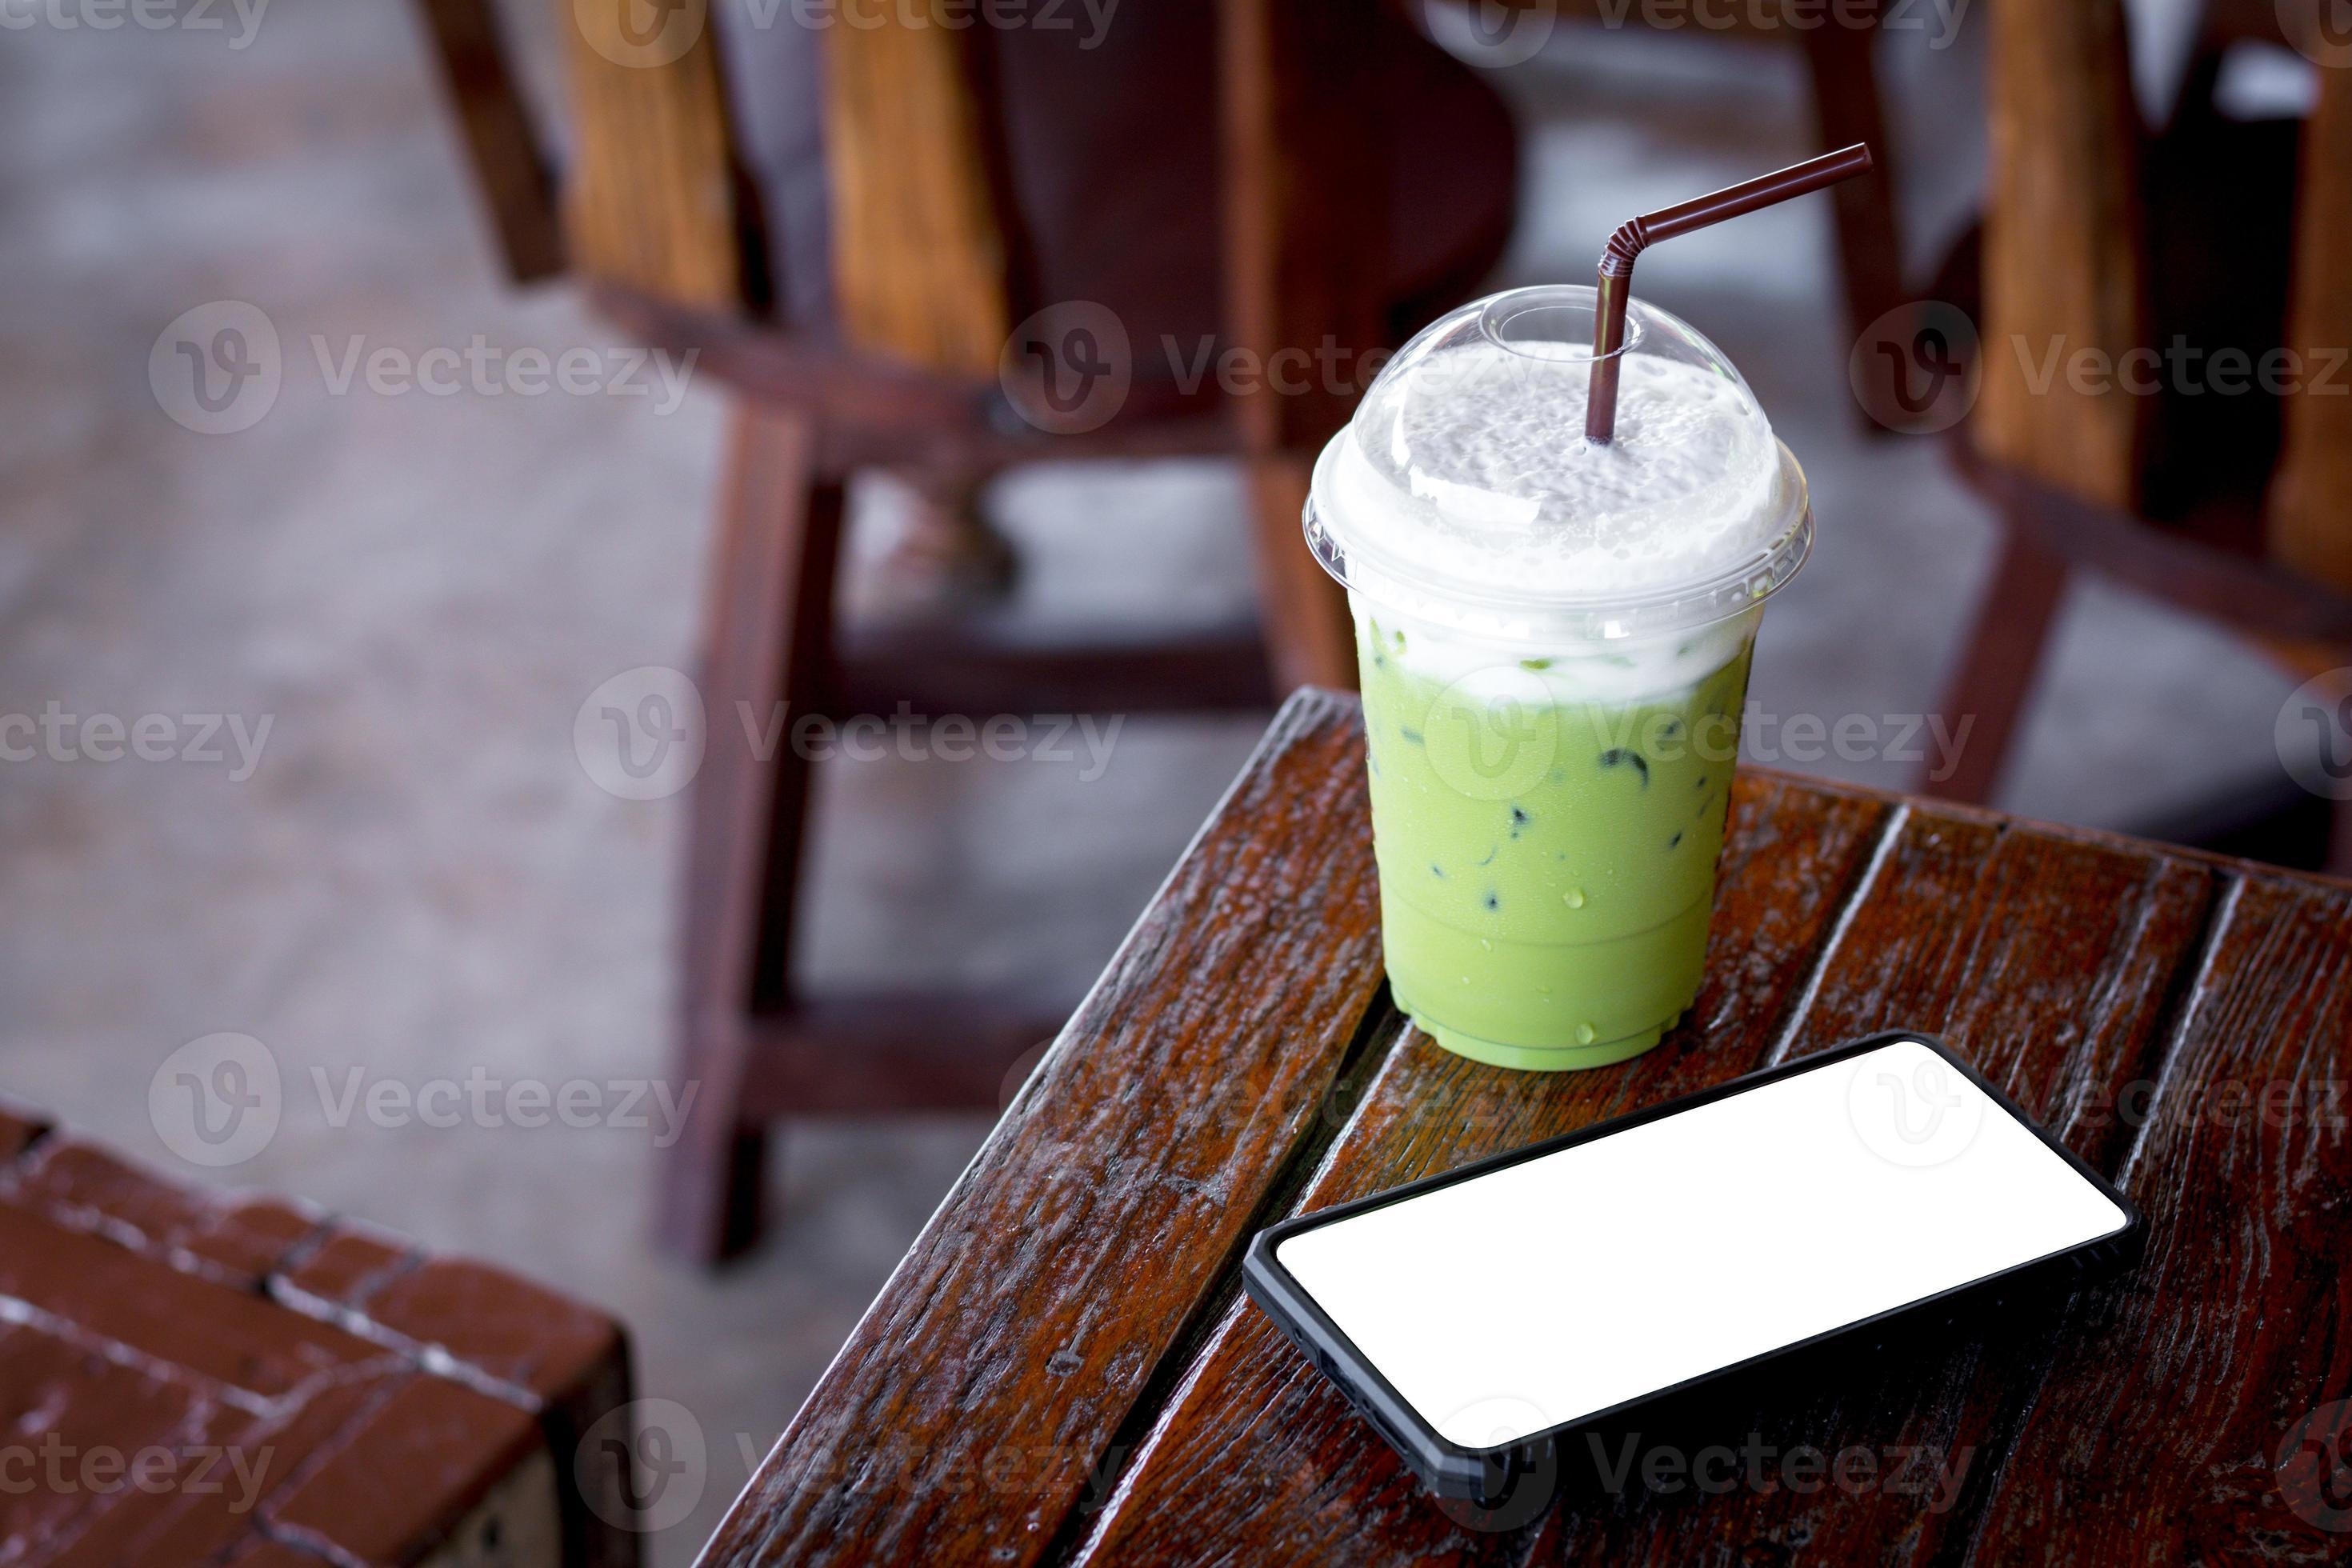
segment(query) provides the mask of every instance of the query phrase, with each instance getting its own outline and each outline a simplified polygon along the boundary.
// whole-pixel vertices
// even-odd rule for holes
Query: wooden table
[[[2309,1411],[2352,1395],[2352,1142],[2341,1086],[2352,1044],[2352,888],[2240,862],[1761,773],[1741,775],[1705,988],[1688,1022],[1636,1063],[1582,1075],[1517,1076],[1446,1056],[1392,1012],[1383,984],[1360,719],[1353,700],[1302,692],[1280,714],[1262,748],[728,1517],[706,1563],[922,1563],[1918,1562],[2321,1560],[2352,1552],[2346,1470],[2273,1464]],[[2073,1298],[2045,1328],[1993,1340],[1963,1325],[1925,1359],[1856,1365],[1851,1378],[1725,1425],[1775,1453],[1871,1454],[1878,1481],[1744,1486],[1724,1492],[1574,1489],[1517,1528],[1490,1531],[1441,1506],[1238,1289],[1237,1260],[1260,1226],[1582,1126],[1888,1026],[1937,1031],[2148,1212],[2150,1246],[2134,1275]],[[1895,1483],[1887,1452],[1957,1478],[1945,1498]]]

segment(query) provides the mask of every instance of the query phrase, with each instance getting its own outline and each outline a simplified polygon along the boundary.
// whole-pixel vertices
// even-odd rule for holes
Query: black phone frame
[[[2084,1281],[2129,1267],[2145,1247],[2147,1221],[2141,1210],[1937,1036],[1915,1030],[1889,1030],[1848,1042],[1568,1134],[1273,1226],[1255,1235],[1244,1258],[1243,1279],[1248,1294],[1438,1495],[1482,1504],[1507,1494],[1512,1478],[1539,1469],[1562,1437],[1582,1430],[1599,1429],[1820,1346],[1862,1335],[1901,1319],[2009,1289]],[[1291,1237],[1676,1114],[1900,1042],[1916,1042],[1934,1051],[2031,1131],[2126,1216],[2123,1228],[2103,1237],[2036,1258],[1649,1393],[1509,1444],[1481,1449],[1465,1448],[1444,1437],[1381,1373],[1277,1260],[1276,1248]]]

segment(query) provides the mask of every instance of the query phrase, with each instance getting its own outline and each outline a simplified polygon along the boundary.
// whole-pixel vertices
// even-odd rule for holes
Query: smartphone
[[[1714,1382],[1928,1307],[2123,1267],[2141,1251],[2144,1220],[2129,1202],[1937,1038],[1900,1031],[1859,1040],[1591,1129],[1272,1227],[1255,1237],[1244,1268],[1248,1292],[1441,1496],[1483,1501],[1500,1496],[1512,1477],[1546,1464],[1562,1434],[1616,1423],[1661,1400],[1702,1398]]]

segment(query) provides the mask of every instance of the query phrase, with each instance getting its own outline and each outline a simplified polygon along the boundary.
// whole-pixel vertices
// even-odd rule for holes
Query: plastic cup
[[[1700,982],[1754,640],[1767,599],[1801,566],[1813,534],[1805,479],[1728,359],[1686,323],[1636,300],[1617,366],[1617,438],[1605,447],[1585,440],[1596,294],[1590,287],[1546,287],[1498,294],[1443,317],[1400,351],[1318,463],[1305,524],[1311,549],[1349,592],[1360,663],[1388,973],[1397,1004],[1444,1048],[1484,1062],[1533,1071],[1603,1067],[1648,1050],[1691,1005]]]

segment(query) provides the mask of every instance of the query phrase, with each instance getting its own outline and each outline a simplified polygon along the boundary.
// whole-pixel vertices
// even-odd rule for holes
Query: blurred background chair
[[[1979,263],[1970,241],[1938,291],[1983,321],[1980,403],[1956,452],[2004,523],[2004,546],[1943,710],[1977,721],[1957,771],[1921,785],[1929,795],[1983,802],[1997,787],[2072,572],[2086,567],[2234,629],[2301,680],[2352,662],[2352,72],[2322,68],[2316,108],[2305,121],[2231,120],[2215,100],[2228,50],[2249,42],[2280,43],[2283,8],[2232,0],[2209,4],[2179,107],[2160,131],[2147,131],[2133,98],[2122,0],[2000,0],[1991,10],[1992,168]],[[2330,855],[2333,868],[2352,873],[2352,808],[2337,806]],[[2283,348],[2294,378],[2279,395],[2251,373]],[[2214,383],[2213,355],[2227,349],[2244,355],[2236,394]],[[2147,360],[2179,342],[2200,353],[2185,370]],[[2068,366],[2084,350],[2106,374],[2077,383]]]
[[[1502,249],[1516,203],[1516,138],[1499,99],[1391,11],[1346,0],[1224,0],[1219,6],[1130,5],[1097,40],[1072,32],[916,25],[889,6],[852,26],[799,26],[790,7],[672,8],[561,3],[569,47],[571,156],[560,174],[520,102],[488,0],[420,0],[510,274],[528,281],[569,262],[610,316],[647,343],[692,351],[737,401],[698,684],[708,721],[685,878],[678,1076],[701,1083],[701,1112],[669,1156],[658,1217],[665,1245],[714,1261],[752,1236],[769,1123],[786,1115],[995,1106],[1015,1061],[1057,1028],[1074,997],[819,993],[797,984],[791,963],[809,821],[811,760],[764,726],[810,714],[1128,712],[1260,706],[1297,683],[1352,684],[1352,636],[1343,601],[1304,550],[1297,525],[1311,458],[1351,406],[1365,359],[1475,287]],[[978,609],[858,625],[835,614],[846,482],[855,470],[896,472],[928,503],[923,554],[977,598],[999,551],[969,503],[981,478],[1025,459],[1230,453],[1248,467],[1260,606],[1256,623],[1171,642],[1129,625],[1091,626],[1056,645]],[[1238,348],[1252,367],[1237,377],[1187,373]]]
[[[1894,0],[1843,0],[1836,11],[1813,0],[1740,0],[1738,4],[1654,5],[1633,0],[1421,0],[1433,19],[1450,17],[1446,36],[1473,53],[1515,58],[1530,27],[1548,29],[1554,20],[1602,28],[1648,27],[1674,37],[1718,38],[1746,49],[1792,47],[1801,56],[1815,130],[1822,151],[1867,142],[1879,161],[1874,176],[1844,182],[1832,192],[1838,256],[1849,327],[1856,336],[1906,300],[1896,199],[1899,184],[1898,151],[1889,132],[1875,51],[1881,29],[1898,11]]]

